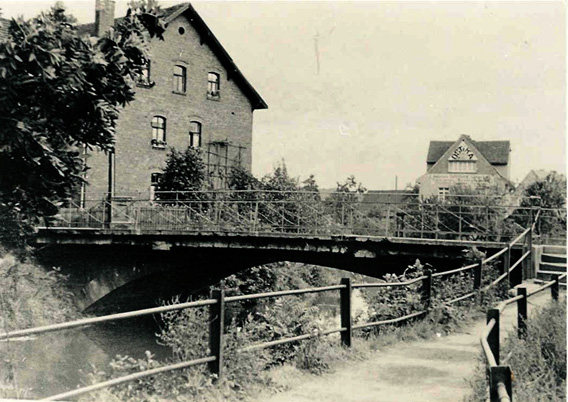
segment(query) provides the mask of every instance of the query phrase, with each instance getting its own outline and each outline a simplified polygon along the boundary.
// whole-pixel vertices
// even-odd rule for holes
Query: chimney
[[[96,0],[95,11],[95,35],[98,37],[102,36],[108,29],[114,25],[115,4],[115,0]]]

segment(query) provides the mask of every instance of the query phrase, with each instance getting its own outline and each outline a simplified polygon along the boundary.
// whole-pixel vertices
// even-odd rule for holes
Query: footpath
[[[473,374],[481,353],[480,336],[485,326],[485,320],[480,320],[470,327],[453,334],[422,341],[404,342],[396,343],[377,351],[372,357],[363,361],[352,361],[343,363],[332,373],[320,376],[306,375],[300,379],[284,385],[288,387],[288,391],[262,398],[262,402],[447,402],[462,401],[471,392],[468,380]],[[516,302],[509,305],[501,315],[501,337],[503,340],[516,324],[517,314]],[[538,307],[546,305],[551,299],[550,289],[528,298],[529,321],[532,312]],[[529,292],[541,285],[524,283]]]

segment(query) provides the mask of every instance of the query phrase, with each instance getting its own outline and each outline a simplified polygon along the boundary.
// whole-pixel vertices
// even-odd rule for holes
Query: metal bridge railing
[[[524,231],[535,219],[536,213],[541,214],[535,229],[535,241],[559,242],[566,238],[566,209],[540,209],[494,204],[499,198],[490,197],[486,198],[462,196],[447,197],[445,201],[433,200],[421,201],[416,194],[408,194],[404,200],[395,202],[372,201],[357,193],[335,193],[324,195],[318,193],[250,190],[244,191],[218,191],[195,192],[157,192],[153,200],[139,196],[121,197],[110,197],[104,196],[97,200],[87,200],[82,208],[74,204],[62,209],[59,215],[47,221],[44,227],[54,230],[75,228],[92,229],[119,229],[124,230],[198,233],[209,232],[225,232],[260,236],[264,234],[284,234],[288,236],[321,235],[370,236],[505,242],[509,241]]]

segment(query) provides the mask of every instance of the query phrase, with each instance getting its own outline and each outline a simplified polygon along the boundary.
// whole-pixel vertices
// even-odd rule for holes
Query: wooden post
[[[523,297],[517,301],[517,317],[518,337],[522,338],[526,335],[527,319],[528,316],[527,311],[527,288],[523,286],[517,288],[518,295]]]
[[[504,384],[507,393],[511,402],[513,401],[512,384],[512,374],[511,370],[509,366],[493,366],[495,367],[490,367],[489,371],[490,379],[489,377],[490,387],[490,402],[499,402],[502,400],[499,395],[498,384],[500,383]]]
[[[487,341],[495,359],[497,365],[499,365],[500,359],[499,352],[500,354],[500,313],[499,309],[490,309],[487,313],[487,323],[489,323],[491,319],[495,319],[495,324],[491,332],[488,334]]]
[[[216,360],[209,362],[209,369],[212,374],[216,374],[218,379],[222,377],[223,373],[223,344],[224,322],[224,290],[211,290],[211,299],[217,300],[217,304],[210,305],[209,313],[209,346],[211,355],[216,357]]]
[[[478,265],[475,266],[473,270],[474,274],[474,290],[479,290],[481,287],[482,272],[483,266],[483,260],[480,260],[478,264]]]
[[[432,287],[432,274],[431,270],[425,270],[425,276],[427,276],[423,279],[422,300],[423,305],[424,303],[425,309],[429,309],[431,305]]]
[[[511,283],[511,279],[509,271],[511,264],[510,265],[511,257],[511,247],[512,246],[508,245],[507,250],[504,254],[503,261],[504,272],[507,272],[507,280],[506,282],[508,287],[511,287],[516,285],[516,283]]]
[[[352,291],[352,287],[350,278],[342,278],[340,283],[345,286],[345,288],[340,289],[340,304],[341,326],[342,328],[346,328],[346,330],[341,332],[341,341],[343,345],[347,347],[351,347],[352,334],[351,295]]]
[[[436,228],[435,239],[438,239],[439,235],[439,209],[438,202],[436,202]]]
[[[554,275],[554,281],[551,287],[551,294],[552,298],[554,301],[558,301],[559,297],[559,275]]]

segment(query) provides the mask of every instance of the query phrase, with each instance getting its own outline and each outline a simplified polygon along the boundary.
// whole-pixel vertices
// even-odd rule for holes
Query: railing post
[[[425,270],[424,275],[425,273],[425,278],[423,279],[422,300],[423,305],[424,303],[425,309],[429,309],[431,305],[432,287],[432,271],[430,270]]]
[[[495,324],[493,328],[488,335],[487,340],[489,346],[497,364],[499,366],[500,358],[499,354],[500,352],[500,309],[489,309],[487,313],[487,323],[489,323],[491,319],[495,319]]]
[[[522,338],[526,335],[527,319],[528,316],[527,311],[527,288],[523,286],[517,288],[518,295],[523,297],[517,301],[517,319],[518,337]]]
[[[461,203],[458,207],[458,240],[462,241],[462,218],[461,216],[462,212],[461,207]]]
[[[351,347],[352,335],[351,295],[352,291],[352,287],[350,278],[342,278],[340,283],[346,287],[341,289],[340,290],[340,304],[341,326],[342,328],[346,328],[346,330],[341,332],[341,341],[343,345],[347,347]]]
[[[513,401],[512,386],[512,374],[511,370],[509,366],[494,366],[489,368],[490,396],[490,402],[498,402],[502,401],[500,394],[499,388],[504,386],[505,389],[500,392],[506,391],[507,395],[508,395],[511,402]],[[503,384],[501,386],[498,384]]]
[[[437,200],[436,203],[436,228],[435,239],[438,239],[439,235],[439,206]]]
[[[483,260],[480,260],[478,264],[473,268],[474,278],[474,290],[478,290],[481,288],[482,272],[483,264]]]
[[[385,237],[388,237],[389,234],[390,218],[391,204],[388,204],[386,219],[385,232]],[[396,225],[396,220],[395,223]]]
[[[533,239],[532,222],[531,224],[531,228],[527,235],[527,248],[530,253],[527,258],[527,262],[526,267],[527,267],[527,271],[523,277],[528,279],[532,279],[536,276],[533,273],[533,263],[534,265],[533,256]]]
[[[558,301],[559,297],[559,276],[561,275],[554,275],[553,283],[551,287],[551,294],[552,298],[554,301]]]
[[[507,280],[506,282],[508,287],[514,286],[516,284],[512,284],[509,271],[511,264],[510,265],[511,259],[511,248],[510,243],[507,247],[507,251],[504,253],[503,260],[503,266],[505,271],[503,272],[507,272]],[[522,283],[522,278],[521,281]]]
[[[223,374],[223,343],[224,321],[224,290],[211,290],[211,298],[216,300],[217,303],[210,305],[209,314],[209,345],[211,356],[216,356],[216,360],[209,362],[209,369],[212,374],[216,374],[217,378],[221,378]]]

